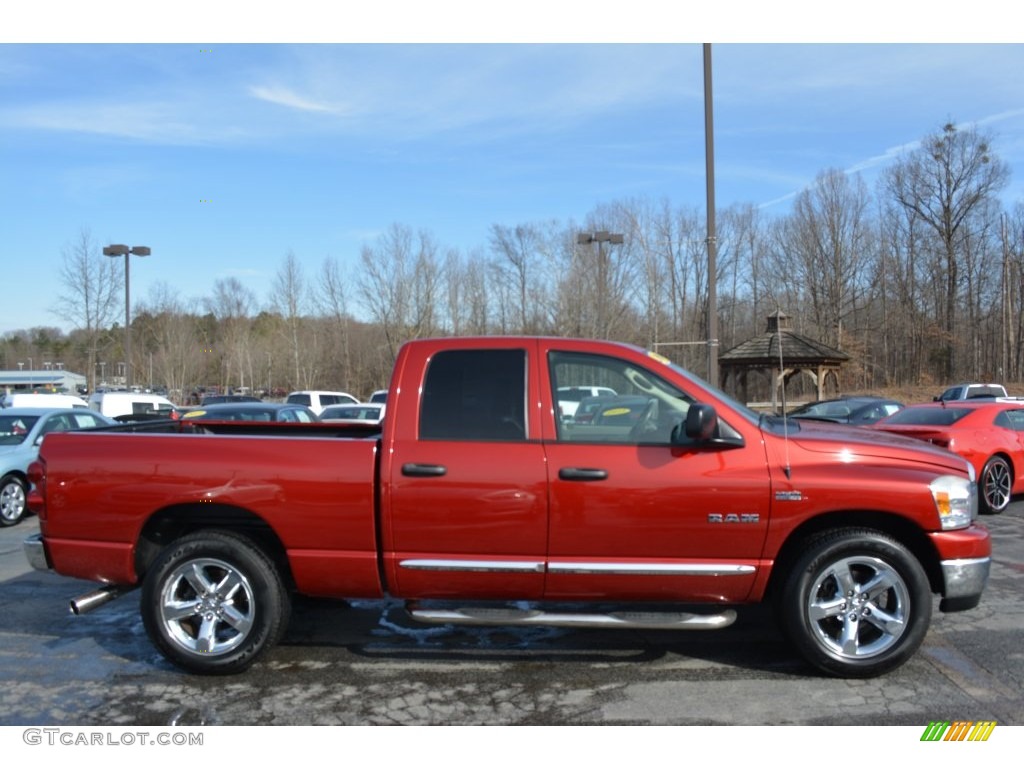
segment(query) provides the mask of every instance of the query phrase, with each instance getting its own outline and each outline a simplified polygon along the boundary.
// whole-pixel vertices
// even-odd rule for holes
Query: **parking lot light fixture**
[[[121,244],[114,244],[103,248],[103,255],[114,258],[124,255],[125,298],[125,357],[126,361],[125,372],[125,386],[130,389],[132,382],[131,349],[130,298],[129,255],[144,256],[151,256],[151,249],[146,246],[135,246],[131,247]]]
[[[596,308],[598,323],[598,333],[603,337],[607,337],[609,330],[609,313],[607,309],[607,301],[609,270],[606,254],[602,246],[605,242],[611,245],[620,245],[624,243],[624,235],[620,233],[613,233],[606,231],[597,231],[590,233],[578,233],[577,238],[577,244],[586,245],[593,243],[597,243],[597,285]]]

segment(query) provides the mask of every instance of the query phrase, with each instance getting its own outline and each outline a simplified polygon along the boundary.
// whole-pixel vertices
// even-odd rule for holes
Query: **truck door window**
[[[686,414],[692,399],[676,387],[650,371],[623,360],[597,355],[552,352],[549,357],[553,402],[570,387],[606,393],[582,398],[571,414],[562,407],[556,418],[558,439],[562,441],[661,444],[669,445],[673,428],[685,421]]]
[[[508,440],[525,441],[526,435],[526,350],[501,349],[497,350],[453,350],[440,352],[433,357],[427,368],[420,408],[419,437],[425,440]]]

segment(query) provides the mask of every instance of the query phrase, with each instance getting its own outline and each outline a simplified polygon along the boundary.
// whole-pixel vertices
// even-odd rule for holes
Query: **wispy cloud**
[[[299,95],[290,89],[278,86],[250,86],[249,93],[257,99],[277,105],[308,112],[340,114],[345,111],[341,107],[331,104],[312,100]]]
[[[135,140],[143,142],[175,145],[203,143],[228,138],[241,138],[241,131],[231,128],[224,131],[201,117],[204,113],[181,104],[161,103],[115,103],[98,101],[90,103],[64,103],[38,104],[18,109],[0,110],[0,125],[14,128],[69,133],[89,134]]]

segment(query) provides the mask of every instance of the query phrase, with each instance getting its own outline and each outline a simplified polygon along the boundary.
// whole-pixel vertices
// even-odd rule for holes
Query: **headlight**
[[[947,530],[966,528],[977,515],[977,492],[975,483],[961,477],[946,475],[936,479],[929,484],[939,518],[941,529]]]

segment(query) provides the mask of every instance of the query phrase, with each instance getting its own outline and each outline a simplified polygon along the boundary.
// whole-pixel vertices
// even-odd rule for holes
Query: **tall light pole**
[[[610,244],[622,244],[624,240],[624,235],[620,233],[611,233],[607,231],[598,231],[591,233],[579,233],[577,239],[577,244],[584,244],[597,243],[598,268],[597,285],[598,292],[597,297],[597,314],[600,326],[599,331],[604,336],[608,335],[605,301],[608,276],[608,270],[603,251],[602,244],[606,242]]]
[[[707,226],[708,289],[707,314],[708,356],[708,381],[714,386],[719,386],[718,356],[717,278],[717,241],[715,217],[715,203],[712,74],[711,44],[703,44],[704,73],[705,123]]]
[[[112,257],[124,256],[125,274],[125,357],[126,361],[125,370],[125,384],[128,389],[132,384],[131,347],[129,260],[131,254],[139,256],[147,256],[151,255],[151,248],[144,246],[135,246],[130,248],[122,244],[115,244],[103,248],[103,255]]]

